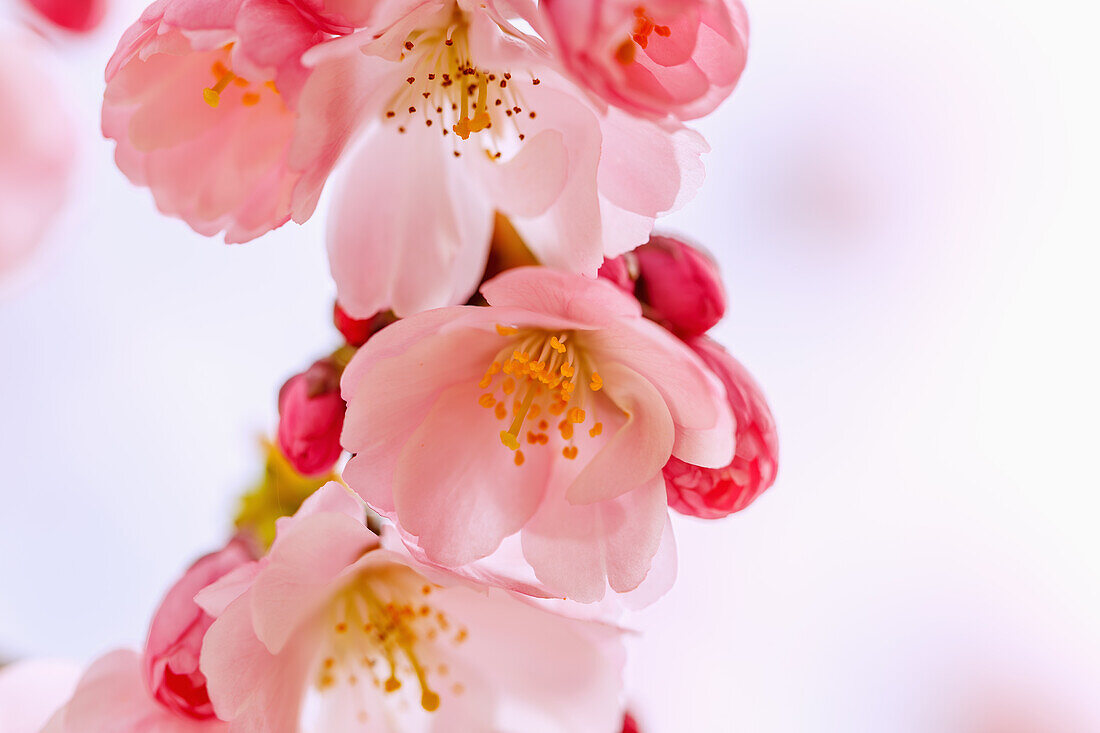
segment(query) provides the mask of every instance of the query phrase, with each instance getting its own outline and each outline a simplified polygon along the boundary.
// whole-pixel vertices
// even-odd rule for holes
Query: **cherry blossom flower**
[[[745,508],[774,483],[778,467],[778,440],[775,423],[762,391],[746,369],[713,340],[703,337],[687,341],[689,345],[718,377],[726,388],[728,402],[736,421],[736,452],[730,464],[720,468],[702,467],[675,457],[671,458],[663,471],[669,506],[680,513],[708,519],[720,518]]]
[[[733,422],[720,384],[690,349],[661,327],[643,318],[637,301],[605,281],[538,267],[512,269],[485,284],[481,291],[490,307],[457,306],[426,312],[399,321],[375,335],[351,361],[341,382],[348,409],[342,443],[354,454],[343,477],[377,511],[393,520],[427,560],[449,567],[461,567],[515,547],[503,541],[517,534],[522,558],[547,593],[589,603],[603,598],[607,584],[619,594],[634,590],[645,579],[662,540],[668,516],[661,470],[672,455],[696,465],[725,466],[733,454]]]
[[[213,718],[214,714],[207,690],[205,678],[199,670],[199,655],[204,634],[214,620],[193,601],[195,593],[253,559],[253,554],[242,540],[233,539],[223,548],[199,559],[190,567],[168,592],[156,612],[150,627],[143,660],[144,681],[152,697],[163,706],[185,718],[204,720]]]
[[[337,58],[308,70],[300,62],[302,53],[328,36],[283,0],[229,0],[217,4],[200,0],[157,0],[123,36],[107,68],[102,120],[104,136],[116,140],[116,163],[132,182],[149,188],[161,212],[180,218],[201,234],[212,235],[224,230],[227,242],[245,242],[293,219],[301,223],[311,216],[325,181],[352,131],[357,114],[356,100],[342,93],[357,71]]]
[[[66,701],[72,693],[80,676],[80,667],[74,663],[58,660],[31,659],[15,662],[0,669],[0,730],[4,733],[38,733],[51,717]]]
[[[84,33],[95,30],[101,24],[107,9],[107,0],[26,0],[36,11],[53,24],[68,31]]]
[[[558,72],[558,63],[541,39],[521,31],[505,11],[514,7],[526,17],[535,16],[535,5],[527,0],[505,4],[466,0],[395,0],[368,30],[330,42],[307,55],[307,64],[357,54],[366,84],[352,95],[371,100],[363,107],[368,133],[360,150],[353,156],[335,201],[329,231],[329,258],[341,305],[352,317],[365,318],[391,307],[400,317],[434,307],[463,303],[475,291],[485,269],[496,212],[505,215],[541,264],[594,276],[605,255],[614,256],[645,242],[656,218],[680,205],[696,191],[704,176],[700,157],[707,145],[697,133],[678,126],[660,126],[599,103]]]
[[[466,582],[416,564],[395,540],[384,547],[365,525],[363,503],[346,488],[331,482],[309,499],[295,517],[282,519],[272,551],[240,577],[207,588],[197,599],[219,617],[206,635],[201,660],[217,713],[237,730],[295,733],[299,730],[486,733],[512,731],[578,733],[615,730],[623,712],[620,704],[622,651],[617,628],[548,613],[498,590]]]
[[[740,0],[542,0],[539,5],[551,29],[549,36],[575,79],[608,102],[633,114],[684,120],[699,118],[714,110],[734,89],[746,64],[748,41],[748,18]]]
[[[286,382],[280,391],[279,400],[280,421],[278,431],[279,446],[290,463],[300,473],[307,476],[316,476],[330,472],[341,455],[340,434],[344,423],[345,404],[340,395],[340,369],[332,359],[323,359],[312,365],[306,372],[296,375]]]
[[[0,99],[3,133],[0,137],[0,281],[4,280],[31,257],[66,201],[76,153],[76,138],[72,120],[62,97],[47,70],[49,65],[41,39],[11,28],[0,26]]]
[[[120,649],[109,653],[93,662],[80,680],[72,697],[48,722],[41,733],[228,733],[229,726],[215,719],[199,720],[181,716],[161,704],[149,694],[142,677],[142,660],[139,654],[130,650]]]

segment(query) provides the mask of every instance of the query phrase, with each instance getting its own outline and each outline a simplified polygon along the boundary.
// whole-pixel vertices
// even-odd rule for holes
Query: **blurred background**
[[[1098,316],[1100,114],[1094,34],[1100,11],[1078,2],[842,0],[748,0],[754,30],[749,66],[734,97],[699,126],[713,145],[703,192],[664,225],[712,249],[724,267],[733,307],[716,334],[764,385],[780,428],[780,473],[777,485],[746,511],[713,523],[676,518],[681,574],[672,593],[631,620],[644,632],[632,644],[628,694],[644,731],[928,731],[1016,733],[1100,731],[1100,479]],[[289,225],[247,246],[225,246],[157,213],[147,192],[127,184],[97,128],[103,68],[122,30],[140,14],[141,0],[113,0],[101,30],[87,37],[52,34],[56,81],[72,104],[80,151],[70,199],[37,256],[0,294],[0,656],[63,656],[86,660],[110,647],[141,644],[151,612],[176,572],[223,540],[238,496],[262,471],[259,437],[274,430],[278,385],[337,345],[320,214],[304,227]]]

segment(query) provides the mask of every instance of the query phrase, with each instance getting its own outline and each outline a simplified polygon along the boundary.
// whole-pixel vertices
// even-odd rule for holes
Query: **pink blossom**
[[[645,579],[662,540],[667,514],[661,469],[672,455],[699,465],[726,466],[733,453],[733,424],[719,384],[689,348],[662,328],[642,317],[638,302],[608,282],[538,267],[509,270],[481,287],[490,307],[457,306],[426,312],[398,321],[373,337],[350,362],[341,385],[349,405],[342,443],[354,454],[343,477],[376,510],[393,520],[430,562],[457,568],[506,551],[527,565],[548,593],[590,603],[603,597],[607,585],[620,594],[635,589]]]
[[[107,0],[26,0],[30,5],[45,18],[59,27],[73,32],[90,32],[99,26],[106,12],[107,6]]]
[[[707,115],[733,91],[746,64],[748,41],[748,18],[740,0],[542,0],[539,5],[550,26],[556,47],[574,78],[606,101],[633,114],[689,120]]]
[[[669,237],[655,236],[632,253],[638,268],[639,297],[649,309],[648,314],[681,337],[688,338],[702,335],[720,321],[726,310],[726,295],[716,263],[708,254],[682,241]]]
[[[80,668],[76,664],[58,660],[32,659],[15,662],[0,669],[0,730],[4,733],[38,733],[51,717],[70,697],[80,675]]]
[[[284,384],[279,395],[279,407],[280,419],[278,431],[279,446],[290,463],[300,473],[307,476],[321,475],[331,470],[341,455],[340,434],[344,424],[345,405],[339,390],[340,370],[330,359],[315,362],[307,371],[293,377]]]
[[[224,230],[227,242],[245,242],[293,219],[300,223],[311,216],[322,187],[354,127],[358,102],[344,93],[356,73],[339,59],[308,69],[301,64],[301,54],[327,37],[293,7],[281,0],[157,0],[123,36],[107,68],[102,120],[104,135],[117,141],[116,164],[134,183],[149,188],[161,212],[184,219],[195,230],[208,236]]]
[[[233,540],[220,550],[202,557],[192,565],[166,594],[151,623],[143,660],[144,680],[153,698],[166,708],[184,717],[200,720],[212,718],[214,714],[207,690],[205,678],[199,670],[199,654],[203,637],[213,620],[193,600],[197,592],[254,558],[244,541]]]
[[[385,4],[385,0],[287,0],[320,27],[333,34],[345,34],[369,24],[377,6]]]
[[[217,719],[197,720],[180,716],[151,697],[142,678],[142,660],[140,655],[130,650],[115,650],[94,661],[80,680],[71,698],[48,722],[42,733],[228,733],[229,727]]]
[[[736,454],[730,464],[718,469],[701,467],[673,457],[663,470],[669,506],[680,513],[709,519],[720,518],[745,508],[774,483],[778,466],[778,439],[773,418],[761,390],[746,369],[715,342],[705,337],[687,342],[722,382],[726,389],[728,402],[736,420]]]
[[[364,144],[352,161],[334,204],[328,243],[330,263],[342,306],[354,317],[365,318],[388,308],[403,316],[434,307],[463,303],[474,293],[485,269],[496,211],[506,216],[541,264],[594,276],[605,256],[614,256],[645,242],[656,218],[680,206],[701,184],[704,141],[697,133],[675,125],[660,126],[599,104],[559,72],[558,63],[540,38],[523,33],[495,4],[463,0],[398,0],[387,5],[388,23],[326,44],[306,58],[314,64],[335,57],[357,56],[365,85],[355,94],[371,100],[363,108],[371,126]],[[498,5],[535,16],[535,5],[529,0]]]
[[[28,259],[41,242],[66,200],[76,152],[76,138],[71,116],[53,80],[47,72],[49,65],[44,45],[31,34],[0,27],[0,115],[3,133],[0,137],[0,282]]]
[[[277,733],[356,730],[402,733],[535,730],[565,733],[614,730],[620,718],[621,648],[617,629],[549,613],[492,588],[462,581],[417,564],[392,541],[385,546],[365,527],[363,503],[341,485],[329,483],[308,500],[294,518],[282,520],[269,555],[257,563],[248,583],[230,590],[213,587],[198,597],[218,617],[203,642],[202,663],[219,717],[232,722],[233,729]]]

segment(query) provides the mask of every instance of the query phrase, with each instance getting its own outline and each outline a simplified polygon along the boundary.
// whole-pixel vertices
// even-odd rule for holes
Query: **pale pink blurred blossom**
[[[194,601],[195,593],[255,558],[248,546],[240,540],[232,540],[224,548],[198,559],[169,590],[155,614],[150,627],[143,659],[144,681],[152,697],[162,705],[183,717],[202,720],[214,717],[204,677],[199,670],[199,654],[203,637],[213,620]]]
[[[544,0],[539,5],[550,27],[555,49],[560,53],[573,78],[611,104],[636,115],[687,120],[702,117],[715,109],[735,88],[747,61],[749,26],[745,9],[738,0]]]
[[[278,442],[283,454],[298,472],[307,476],[322,475],[333,468],[341,453],[340,436],[344,421],[345,404],[340,394],[340,371],[330,358],[315,363],[306,371],[291,378],[281,388],[278,401],[279,413]]]
[[[366,99],[371,131],[350,166],[336,199],[329,227],[329,257],[341,304],[352,317],[365,318],[388,308],[402,316],[435,307],[464,303],[475,291],[484,273],[496,212],[505,215],[542,264],[594,276],[604,259],[644,243],[657,217],[679,207],[702,184],[705,143],[697,133],[677,125],[661,126],[598,103],[561,74],[558,62],[542,40],[520,30],[503,8],[534,18],[537,13],[531,0],[497,4],[462,0],[396,0],[385,5],[385,19],[368,30],[330,42],[306,57],[312,64],[351,54],[363,70],[355,95]]]
[[[76,155],[76,135],[68,104],[49,73],[48,51],[42,41],[28,33],[0,25],[0,177],[0,282],[29,259],[41,243],[66,202]]]
[[[69,31],[84,33],[95,30],[100,24],[105,16],[108,4],[107,0],[26,0],[38,13],[55,25]]]
[[[736,450],[732,461],[722,468],[702,467],[675,457],[671,458],[663,470],[669,506],[680,513],[708,519],[716,519],[744,509],[774,483],[778,468],[778,439],[775,423],[762,391],[746,369],[721,346],[709,338],[702,337],[686,342],[721,381],[726,391],[726,398],[736,422]]]
[[[150,695],[142,676],[143,663],[140,654],[130,650],[115,650],[94,661],[80,680],[71,698],[49,721],[40,733],[228,733],[229,725],[215,719],[198,720],[180,715],[161,704]]]
[[[546,593],[589,603],[602,599],[608,585],[619,594],[636,589],[648,575],[668,521],[662,470],[670,456],[713,468],[729,464],[733,447],[733,423],[720,383],[689,348],[667,331],[643,317],[638,302],[608,282],[538,267],[512,269],[485,284],[481,291],[490,307],[459,306],[426,312],[399,321],[375,335],[350,362],[341,385],[349,405],[342,443],[354,454],[343,476],[375,510],[394,520],[410,542],[432,562],[455,568],[491,558],[508,538],[519,535],[512,572],[528,568]]]
[[[201,234],[212,235],[224,230],[227,242],[245,242],[291,220],[302,222],[311,217],[325,181],[353,129],[358,102],[345,93],[351,71],[339,59],[308,69],[301,64],[301,54],[327,36],[292,6],[280,0],[158,0],[125,33],[107,67],[102,120],[104,136],[115,140],[117,165],[135,184],[148,187],[162,213],[181,218]]]
[[[394,541],[388,550],[366,526],[362,501],[340,484],[329,483],[306,501],[295,517],[281,520],[270,554],[256,564],[248,582],[230,591],[214,587],[198,598],[218,618],[204,640],[202,662],[216,710],[236,730],[262,730],[268,733],[365,730],[407,733],[530,730],[567,733],[612,731],[620,719],[622,650],[619,631],[613,627],[552,614],[502,592],[417,565]]]
[[[71,695],[80,676],[80,669],[77,664],[60,660],[30,659],[16,662],[0,669],[0,732],[5,733],[38,733],[47,722]]]

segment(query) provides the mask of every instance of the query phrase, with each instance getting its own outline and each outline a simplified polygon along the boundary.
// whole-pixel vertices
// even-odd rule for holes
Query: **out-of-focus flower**
[[[778,439],[774,420],[761,390],[747,370],[714,341],[705,337],[692,340],[687,343],[718,377],[726,388],[728,402],[736,422],[736,452],[730,465],[717,469],[701,467],[673,457],[663,469],[669,506],[680,513],[708,519],[720,518],[745,508],[774,483],[778,468]]]
[[[606,281],[535,267],[512,269],[485,284],[481,292],[491,306],[436,309],[399,321],[373,337],[350,362],[341,384],[349,406],[342,443],[354,454],[343,476],[375,510],[395,521],[430,561],[454,568],[494,555],[504,540],[518,533],[524,559],[549,593],[588,603],[603,598],[607,584],[618,593],[634,590],[645,579],[661,541],[667,514],[662,470],[671,455],[698,465],[726,466],[733,452],[733,423],[719,382],[680,340],[642,316],[638,302]]]
[[[72,693],[80,676],[80,667],[74,663],[57,660],[32,659],[16,662],[0,669],[0,730],[4,733],[38,733],[51,717],[66,701]]]
[[[308,69],[301,64],[301,53],[327,37],[291,5],[280,0],[231,0],[217,4],[200,0],[159,0],[124,34],[107,68],[102,120],[104,135],[117,141],[115,158],[120,169],[136,184],[149,187],[160,211],[183,219],[197,231],[208,236],[224,230],[227,242],[245,242],[291,220],[302,222],[311,216],[323,185],[352,130],[358,101],[344,93],[355,72],[339,59]]]
[[[340,393],[340,369],[331,358],[317,361],[306,371],[291,378],[281,388],[278,399],[280,419],[278,431],[278,442],[284,454],[297,471],[306,476],[317,476],[331,471],[341,454],[340,436],[343,426],[346,407]]]
[[[50,22],[66,30],[77,32],[89,32],[98,27],[106,13],[107,5],[107,0],[27,0],[28,4]]]
[[[333,322],[349,346],[360,347],[377,331],[396,320],[394,314],[389,311],[380,312],[367,319],[355,319],[350,316],[340,307],[339,303],[334,303]]]
[[[150,695],[142,677],[142,660],[140,655],[130,650],[115,650],[94,661],[80,680],[72,697],[48,722],[42,733],[227,733],[228,725],[215,719],[198,720],[181,716],[163,705]]]
[[[749,30],[747,14],[740,0],[544,0],[539,5],[550,26],[554,44],[575,79],[608,102],[634,114],[690,120],[711,112],[733,91],[746,64]]]
[[[194,596],[203,588],[254,559],[247,545],[239,540],[232,540],[224,548],[198,559],[169,590],[155,614],[150,627],[143,660],[144,679],[150,693],[159,703],[183,717],[201,720],[213,718],[214,713],[207,690],[205,678],[199,669],[199,655],[204,634],[214,620],[194,602]]]
[[[726,295],[717,265],[711,257],[699,249],[677,239],[655,235],[648,243],[628,254],[636,259],[638,271],[637,297],[649,308],[647,314],[683,338],[688,338],[702,335],[720,321],[726,310]]]
[[[256,563],[251,581],[244,586],[207,588],[197,599],[218,617],[203,641],[202,664],[218,715],[240,729],[280,733],[357,730],[402,732],[535,730],[568,733],[614,730],[619,721],[622,653],[618,629],[552,614],[491,588],[470,583],[416,564],[395,540],[385,549],[365,525],[362,501],[334,482],[309,499],[294,518],[281,519],[278,536],[268,556]]]
[[[342,307],[359,319],[390,308],[401,317],[435,307],[463,303],[475,292],[485,270],[496,211],[506,216],[541,264],[594,276],[605,255],[614,256],[645,242],[657,216],[676,208],[695,191],[704,176],[700,157],[707,147],[699,135],[682,127],[660,126],[613,108],[600,110],[587,94],[556,72],[557,62],[541,40],[520,30],[499,8],[536,10],[531,0],[499,4],[460,0],[397,0],[386,7],[389,22],[326,44],[306,57],[319,64],[335,56],[357,55],[365,85],[354,94],[371,100],[364,108],[376,125],[354,159],[337,196],[329,231],[329,259]]]
[[[28,33],[0,25],[0,281],[27,259],[41,241],[66,199],[76,153],[76,137],[71,118],[61,95],[47,72],[49,65],[42,57],[45,52],[42,42]]]

